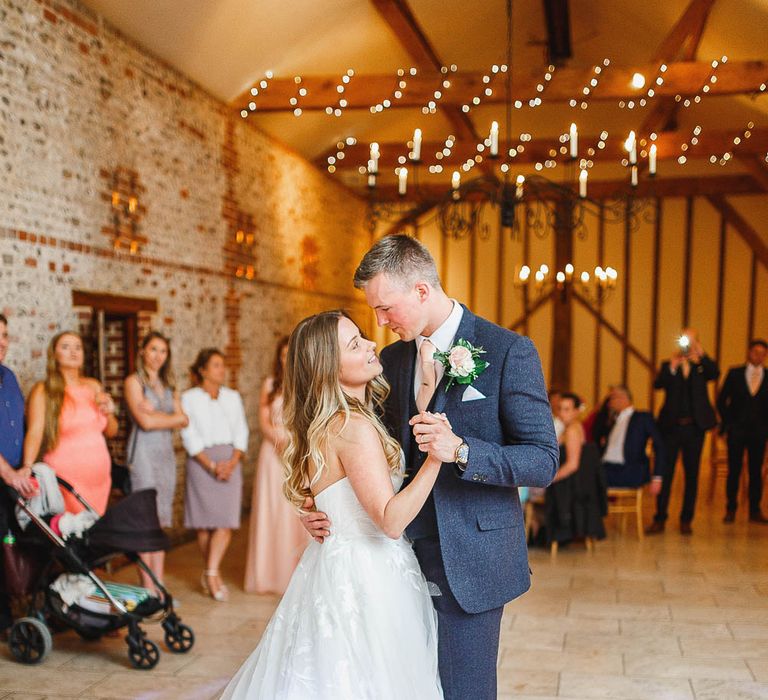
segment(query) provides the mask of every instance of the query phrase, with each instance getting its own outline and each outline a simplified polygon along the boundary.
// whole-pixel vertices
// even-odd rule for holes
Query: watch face
[[[468,461],[469,449],[468,445],[464,444],[458,448],[458,461],[465,463]]]

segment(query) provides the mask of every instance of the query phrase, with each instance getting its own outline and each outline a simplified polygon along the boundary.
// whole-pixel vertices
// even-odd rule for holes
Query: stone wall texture
[[[253,433],[245,472],[251,476],[259,441],[257,413],[259,387],[270,369],[275,341],[304,316],[327,308],[345,307],[362,320],[369,318],[361,297],[351,289],[354,267],[371,242],[364,226],[364,203],[290,151],[240,119],[238,115],[163,62],[147,54],[75,0],[0,0],[0,309],[9,317],[12,345],[6,362],[16,371],[24,389],[43,376],[45,349],[55,331],[79,327],[86,310],[73,306],[73,290],[154,299],[158,306],[149,324],[170,335],[181,387],[188,386],[185,369],[201,347],[216,345],[226,352],[233,384],[242,392]],[[176,519],[180,523],[183,486],[181,454]],[[117,189],[123,199],[113,207],[112,192]]]

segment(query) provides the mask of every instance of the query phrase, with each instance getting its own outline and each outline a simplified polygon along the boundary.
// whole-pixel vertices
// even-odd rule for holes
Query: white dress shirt
[[[616,418],[614,425],[610,432],[606,448],[603,457],[604,462],[619,464],[624,464],[624,446],[629,422],[634,412],[634,407],[630,406],[621,411]]]
[[[764,368],[760,365],[752,365],[748,363],[746,366],[745,377],[748,389],[752,395],[752,382],[754,373],[757,372],[757,376],[760,380],[755,382],[757,388],[755,392],[756,393],[762,383],[764,374]]]
[[[452,310],[448,317],[438,329],[428,338],[439,352],[446,352],[452,347],[464,313],[463,306],[454,300]],[[426,336],[418,336],[415,341],[417,350],[415,363],[414,384],[414,396],[418,396],[418,391],[421,384],[421,378],[422,372],[419,351]],[[445,368],[441,362],[435,362],[436,374],[436,387],[444,377]]]
[[[224,387],[219,388],[218,398],[214,399],[203,388],[195,387],[182,393],[181,398],[182,407],[189,419],[189,425],[180,432],[185,451],[191,456],[197,455],[205,449],[217,445],[231,445],[236,449],[246,453],[248,445],[249,430],[241,397],[237,391]]]

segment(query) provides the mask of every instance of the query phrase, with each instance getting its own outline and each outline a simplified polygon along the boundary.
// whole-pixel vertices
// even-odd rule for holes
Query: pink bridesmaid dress
[[[86,384],[66,385],[59,423],[59,438],[56,447],[44,455],[43,461],[55,471],[56,475],[69,482],[100,515],[105,512],[111,487],[111,459],[103,432],[107,424],[107,417],[100,412],[96,404],[93,388]],[[84,509],[76,499],[62,489],[66,511],[76,513]]]
[[[296,511],[283,494],[282,487],[284,479],[282,463],[274,443],[264,437],[259,451],[254,482],[244,585],[246,592],[283,594],[309,540],[309,536],[300,521]],[[272,403],[271,412],[271,421],[276,430],[282,429],[282,397],[278,395]]]

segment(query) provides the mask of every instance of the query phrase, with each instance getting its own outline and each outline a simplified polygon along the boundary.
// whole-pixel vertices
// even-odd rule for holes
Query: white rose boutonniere
[[[445,352],[438,352],[434,353],[434,359],[443,365],[449,380],[446,387],[446,392],[455,383],[466,385],[472,384],[483,371],[488,367],[489,363],[479,358],[486,351],[481,347],[475,347],[465,339],[459,339],[454,346]]]

